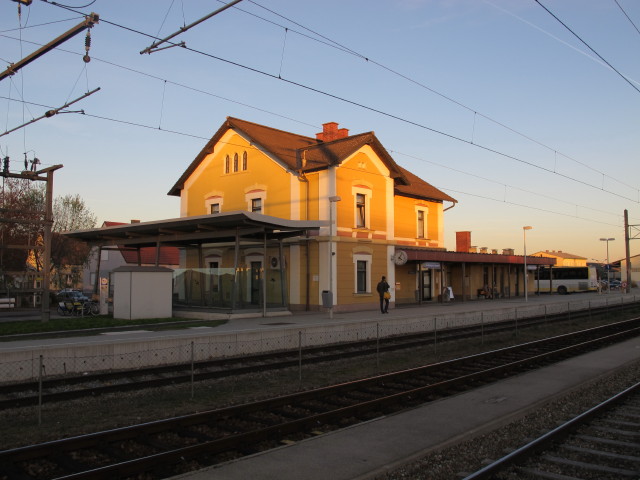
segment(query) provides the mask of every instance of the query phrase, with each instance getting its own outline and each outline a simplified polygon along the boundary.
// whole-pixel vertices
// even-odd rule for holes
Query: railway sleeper
[[[636,478],[640,472],[636,469],[632,470],[628,469],[612,467],[587,462],[577,461],[551,455],[543,455],[542,460],[565,467],[574,468],[578,470],[603,473],[609,475],[617,475],[620,477],[611,477],[614,478],[626,477],[631,478]]]
[[[583,455],[588,457],[592,456],[610,460],[619,466],[623,463],[628,463],[631,469],[635,465],[633,464],[640,465],[640,457],[633,455],[627,455],[619,453],[575,446],[576,445],[562,444],[560,448],[577,454],[582,456]]]
[[[612,447],[621,448],[626,448],[631,450],[636,451],[640,448],[640,443],[629,442],[625,441],[610,439],[579,434],[574,437],[577,439],[579,439],[590,444],[601,444],[608,445]]]

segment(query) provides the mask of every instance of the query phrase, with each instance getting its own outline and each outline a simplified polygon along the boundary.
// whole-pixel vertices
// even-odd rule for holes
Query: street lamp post
[[[600,241],[602,241],[606,242],[606,256],[607,284],[607,293],[610,293],[610,274],[609,253],[609,241],[613,241],[616,239],[614,238],[600,238]]]
[[[527,264],[526,241],[526,231],[532,229],[532,226],[522,226],[523,230],[524,252],[524,284],[525,298],[525,302],[529,301],[528,300],[528,279]]]
[[[333,214],[334,204],[341,201],[341,197],[337,196],[332,196],[328,198],[329,202],[329,216],[330,220],[329,233],[329,287],[328,289],[331,303],[329,309],[329,318],[333,319],[333,269],[334,254],[333,249],[333,235],[334,223]]]

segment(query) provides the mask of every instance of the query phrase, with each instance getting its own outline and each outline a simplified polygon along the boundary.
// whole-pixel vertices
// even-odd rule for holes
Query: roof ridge
[[[318,140],[313,137],[295,133],[288,131],[253,122],[234,117],[227,116],[227,120],[232,127],[234,122],[240,122],[254,126],[274,131],[293,136],[301,137],[307,139],[318,142]]]

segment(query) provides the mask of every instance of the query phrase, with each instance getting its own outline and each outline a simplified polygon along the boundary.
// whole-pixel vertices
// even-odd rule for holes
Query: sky
[[[244,0],[170,40],[186,44],[140,55],[157,38],[164,38],[229,3],[194,0],[68,0],[62,5],[35,0],[18,15],[17,2],[0,0],[0,71],[81,22],[85,15],[95,11],[102,20],[91,29],[90,62],[84,63],[85,31],[0,82],[0,157],[10,156],[12,173],[23,169],[25,159],[39,158],[40,168],[62,164],[55,174],[54,196],[79,195],[99,221],[149,221],[179,217],[179,199],[166,193],[228,116],[312,137],[331,121],[355,134],[373,131],[397,163],[459,201],[445,212],[445,247],[455,250],[455,231],[471,231],[472,245],[499,250],[512,247],[517,254],[556,249],[600,262],[616,260],[625,256],[623,211],[628,209],[630,225],[640,225],[640,3],[636,0],[268,0]],[[70,106],[67,111],[4,135],[8,131],[99,87],[99,91]],[[640,241],[630,241],[631,256],[639,254]]]

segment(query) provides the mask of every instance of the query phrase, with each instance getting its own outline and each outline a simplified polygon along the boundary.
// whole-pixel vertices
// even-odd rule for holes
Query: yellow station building
[[[373,132],[352,135],[334,122],[323,124],[323,130],[313,138],[230,117],[229,116],[168,192],[180,198],[180,218],[111,226],[66,234],[98,248],[136,249],[139,266],[130,274],[142,273],[141,253],[146,247],[160,253],[162,246],[178,247],[180,253],[179,268],[172,269],[171,302],[174,310],[182,308],[239,314],[286,310],[311,310],[348,311],[377,309],[380,299],[375,287],[384,275],[390,288],[392,306],[454,300],[459,301],[502,298],[535,292],[534,271],[541,265],[555,265],[556,258],[515,255],[513,249],[493,250],[471,247],[471,232],[456,232],[456,251],[447,251],[444,244],[444,215],[457,201],[396,163]]]
[[[305,238],[297,238],[284,243],[283,266],[279,263],[278,246],[271,246],[266,259],[260,246],[243,245],[238,266],[246,273],[242,301],[247,304],[257,303],[260,293],[260,276],[267,275],[268,304],[277,304],[282,295],[280,288],[284,284],[287,305],[291,310],[317,308],[323,305],[323,292],[332,292],[333,307],[339,310],[361,309],[378,303],[376,284],[383,275],[392,287],[392,301],[414,301],[417,284],[415,265],[406,264],[406,255],[396,255],[399,247],[444,250],[444,203],[455,204],[456,200],[398,165],[385,149],[373,132],[351,135],[335,123],[324,123],[323,131],[312,138],[229,117],[190,165],[168,193],[181,198],[181,217],[187,217],[244,210],[282,219],[324,221],[318,233]],[[231,292],[224,284],[225,269],[234,267],[235,245],[210,244],[200,253],[185,253],[184,268],[212,269],[221,273],[220,279],[214,280],[213,303],[218,292]],[[435,280],[430,287],[435,293],[441,290]]]

